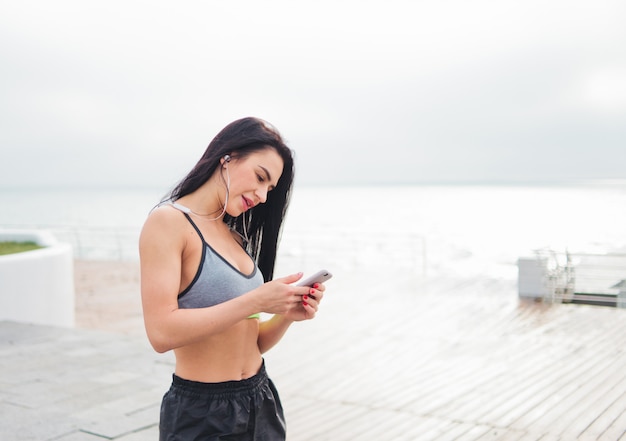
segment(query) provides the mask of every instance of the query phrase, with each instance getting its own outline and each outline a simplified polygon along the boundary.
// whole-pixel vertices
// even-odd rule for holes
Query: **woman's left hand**
[[[294,305],[294,307],[284,316],[294,321],[299,321],[313,319],[318,311],[319,305],[324,295],[325,285],[321,283],[315,283],[312,288],[308,288],[308,292],[302,295],[302,301]]]

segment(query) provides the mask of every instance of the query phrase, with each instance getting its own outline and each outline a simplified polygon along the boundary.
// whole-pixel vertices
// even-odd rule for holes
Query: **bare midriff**
[[[262,364],[262,357],[257,344],[259,329],[259,319],[246,319],[236,324],[222,333],[213,335],[201,341],[174,350],[176,361],[175,374],[184,379],[201,382],[210,383],[247,379],[257,374]]]

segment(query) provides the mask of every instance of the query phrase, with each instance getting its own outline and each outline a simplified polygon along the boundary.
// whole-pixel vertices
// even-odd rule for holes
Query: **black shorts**
[[[174,375],[171,387],[163,398],[160,416],[160,441],[175,441],[259,440],[276,441],[285,440],[286,435],[283,411],[275,386],[268,378],[264,364],[256,375],[245,380],[216,383],[205,383],[186,380]]]

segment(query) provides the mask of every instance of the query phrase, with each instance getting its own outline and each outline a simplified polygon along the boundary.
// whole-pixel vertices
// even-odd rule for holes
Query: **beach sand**
[[[120,333],[136,336],[144,334],[140,292],[140,282],[139,263],[130,261],[97,261],[75,260],[74,265],[75,297],[76,326],[80,328],[95,329]]]

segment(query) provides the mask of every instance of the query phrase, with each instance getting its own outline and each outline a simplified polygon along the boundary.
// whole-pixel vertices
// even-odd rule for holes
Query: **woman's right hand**
[[[295,308],[301,307],[302,301],[302,296],[308,294],[310,287],[292,285],[302,278],[303,273],[296,273],[264,283],[263,285],[256,289],[256,297],[261,312],[273,314],[286,314]]]

